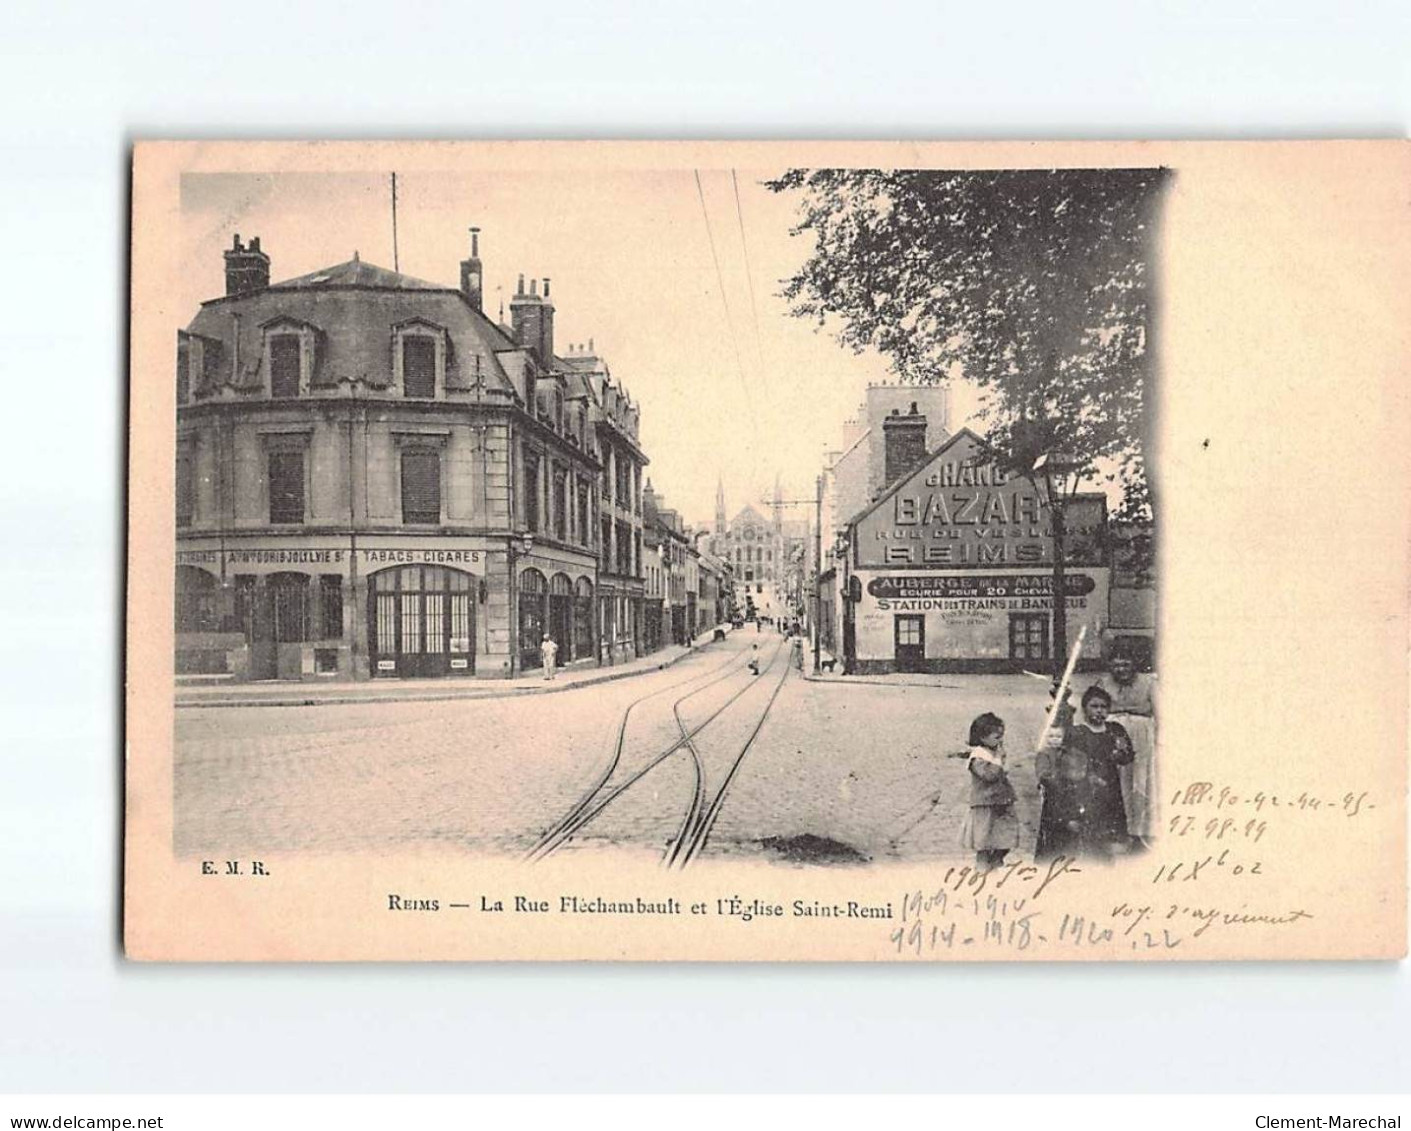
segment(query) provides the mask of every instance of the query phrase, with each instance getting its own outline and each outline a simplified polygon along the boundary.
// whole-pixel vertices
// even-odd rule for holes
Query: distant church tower
[[[780,474],[776,473],[772,510],[773,510],[773,526],[776,534],[780,532],[782,525],[782,515],[783,499]]]
[[[715,520],[714,532],[718,535],[726,534],[726,515],[725,498],[723,488],[723,480],[718,476],[716,499]]]

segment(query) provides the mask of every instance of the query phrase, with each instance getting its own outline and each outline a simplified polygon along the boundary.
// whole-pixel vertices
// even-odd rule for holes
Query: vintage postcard
[[[1396,958],[1406,955],[1408,400],[1411,354],[1411,147],[1389,143],[139,143],[133,152],[125,885],[125,951],[141,960],[1150,960]]]

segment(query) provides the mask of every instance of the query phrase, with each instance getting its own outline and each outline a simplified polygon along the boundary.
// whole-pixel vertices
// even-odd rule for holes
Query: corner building
[[[554,354],[554,314],[549,279],[516,288],[508,327],[484,315],[477,229],[472,229],[471,255],[460,264],[460,288],[422,281],[353,259],[285,282],[270,284],[270,260],[256,239],[225,251],[226,295],[207,301],[177,340],[176,668],[178,675],[283,680],[512,676],[539,665],[539,640],[548,632],[566,663],[601,663],[601,432],[605,422],[635,439],[636,416],[605,372],[585,374]],[[613,561],[616,577],[640,581],[640,559]]]
[[[856,673],[1042,671],[1053,658],[1051,628],[1053,606],[1051,513],[1028,479],[1007,477],[986,458],[980,437],[964,427],[927,454],[924,416],[898,413],[885,420],[888,489],[846,526],[842,584],[844,669]],[[1100,662],[1110,582],[1105,495],[1080,492],[1065,504],[1067,531],[1064,607],[1071,641],[1083,626],[1088,630],[1078,664],[1088,670]]]

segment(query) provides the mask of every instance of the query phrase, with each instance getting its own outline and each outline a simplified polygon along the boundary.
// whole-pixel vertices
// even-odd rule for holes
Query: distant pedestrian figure
[[[758,676],[760,672],[758,652],[758,645],[753,643],[751,658],[747,665],[752,674]]]
[[[553,680],[555,676],[558,647],[554,640],[549,635],[545,633],[540,647],[543,670],[543,678],[547,680]]]
[[[1006,756],[1003,745],[1004,723],[997,715],[987,712],[977,717],[970,726],[967,765],[970,777],[969,806],[963,820],[960,837],[962,847],[975,851],[977,871],[988,871],[1001,866],[1008,851],[1017,848],[1019,828],[1014,808],[1016,795],[1006,773]]]

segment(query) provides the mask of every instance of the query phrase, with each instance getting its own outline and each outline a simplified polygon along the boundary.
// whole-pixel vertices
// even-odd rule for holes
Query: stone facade
[[[600,362],[555,355],[549,279],[519,284],[506,327],[482,313],[478,233],[473,231],[471,255],[460,264],[461,288],[443,287],[354,260],[282,283],[269,284],[269,257],[255,240],[226,252],[227,294],[206,302],[177,340],[177,671],[183,675],[248,679],[511,676],[538,665],[543,635],[556,639],[560,662],[597,663],[634,653],[636,632],[617,629],[640,618],[640,469],[647,459],[636,446],[637,410]]]

